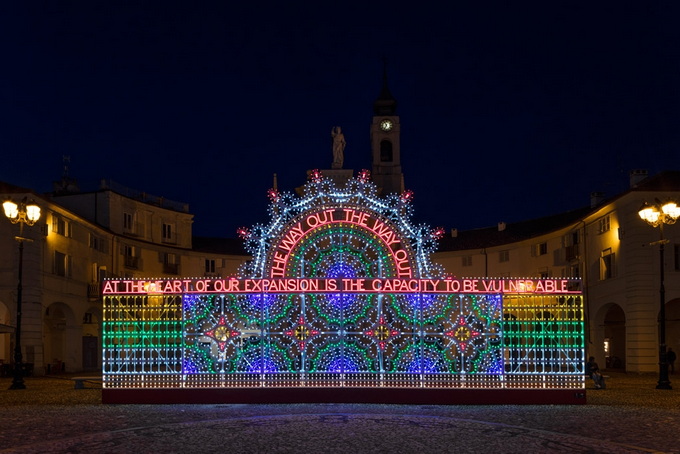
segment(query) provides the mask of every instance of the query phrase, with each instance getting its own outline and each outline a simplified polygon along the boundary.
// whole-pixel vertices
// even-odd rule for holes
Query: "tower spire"
[[[383,81],[381,91],[378,97],[374,103],[374,111],[375,115],[396,115],[397,102],[391,93],[388,86],[387,67],[387,59],[383,58]]]
[[[389,90],[387,72],[387,61],[383,58],[383,80],[380,94],[374,103],[374,114],[371,129],[371,142],[373,162],[372,177],[382,194],[394,193],[401,194],[404,190],[404,184],[400,158],[400,121],[396,112],[398,103]]]

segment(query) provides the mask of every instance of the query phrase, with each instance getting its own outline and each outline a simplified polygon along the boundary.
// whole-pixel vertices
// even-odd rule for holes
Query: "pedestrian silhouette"
[[[604,378],[601,373],[598,365],[595,361],[595,357],[591,356],[588,361],[586,365],[586,371],[595,384],[595,389],[603,389],[606,387]]]
[[[673,348],[668,348],[666,355],[667,362],[669,366],[669,370],[672,375],[674,372],[674,365],[676,358],[676,353],[671,349]]]

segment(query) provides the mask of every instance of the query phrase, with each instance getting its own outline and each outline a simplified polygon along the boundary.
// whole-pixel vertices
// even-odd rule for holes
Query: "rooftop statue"
[[[333,139],[333,156],[332,169],[340,169],[343,167],[344,155],[344,151],[346,144],[346,142],[340,126],[336,126],[332,128],[331,135]]]

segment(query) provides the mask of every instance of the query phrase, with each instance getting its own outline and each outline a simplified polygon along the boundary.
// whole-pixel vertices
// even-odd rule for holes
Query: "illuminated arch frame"
[[[303,217],[297,219],[292,222],[293,226],[287,230],[289,236],[292,232],[296,232],[290,240],[285,234],[272,247],[266,262],[271,273],[270,278],[287,277],[294,273],[289,269],[288,264],[291,257],[301,244],[321,230],[327,228],[350,226],[360,231],[367,232],[374,235],[374,238],[380,241],[384,249],[389,251],[398,277],[409,278],[413,276],[413,269],[414,255],[408,244],[402,237],[399,231],[387,219],[382,219],[375,213],[355,207],[343,207],[305,213]],[[324,221],[313,225],[309,224],[309,219],[319,219],[319,213],[325,213]],[[307,225],[309,228],[303,229],[303,225]],[[404,255],[397,256],[400,252]]]
[[[194,373],[177,364],[176,358],[182,354],[176,347],[184,332],[185,323],[177,319],[189,299],[219,294],[230,299],[242,298],[248,291],[227,293],[225,282],[195,279],[188,280],[116,281],[105,284],[104,361],[105,401],[131,399],[125,396],[132,389],[152,389],[173,388],[187,391],[199,389],[223,390],[232,389],[296,389],[323,388],[345,389],[408,389],[411,397],[420,394],[416,389],[481,389],[492,390],[535,389],[566,390],[583,389],[583,332],[582,319],[564,320],[569,333],[551,341],[551,345],[567,345],[569,348],[553,348],[551,356],[563,355],[568,358],[557,366],[534,360],[541,352],[504,346],[505,372],[473,376],[432,373],[393,373],[388,376],[379,374],[343,374],[254,374]],[[268,227],[259,226],[240,232],[255,259],[239,271],[242,282],[262,280],[273,259],[272,244],[279,246],[290,226],[319,212],[322,205],[337,212],[345,209],[373,213],[376,219],[387,219],[395,226],[392,232],[399,234],[402,246],[412,252],[410,258],[418,280],[433,279],[448,282],[449,293],[455,288],[472,292],[460,295],[460,301],[485,295],[484,288],[503,289],[492,294],[505,294],[505,283],[498,280],[487,285],[483,279],[456,280],[445,277],[442,269],[428,261],[436,239],[441,232],[409,224],[411,193],[377,198],[375,188],[362,174],[355,180],[350,180],[344,190],[338,190],[331,181],[313,173],[302,200],[270,191],[272,222]],[[533,320],[527,314],[540,312],[539,307],[558,302],[560,291],[533,292],[538,285],[543,290],[550,285],[563,291],[574,283],[523,280],[508,284],[510,294],[527,293],[510,299],[511,304],[503,303],[506,314],[517,313],[510,327],[522,326],[512,332],[513,338],[523,336],[546,343],[544,337],[526,332],[540,325],[541,320]],[[212,333],[214,340],[236,338],[239,331],[226,329],[218,315],[216,325],[205,333]],[[450,332],[470,332],[459,328],[467,322],[461,318]],[[304,234],[295,240],[288,252],[293,252],[304,239]],[[569,292],[582,305],[581,292],[570,288]],[[342,224],[342,220],[335,219],[323,227],[330,228]],[[130,364],[140,358],[155,358],[150,361],[137,361],[137,367]],[[359,222],[353,227],[371,232]],[[157,298],[163,298],[162,310],[158,308]],[[572,398],[570,403],[582,403],[586,401]],[[134,313],[138,321],[126,321]],[[303,232],[312,234],[318,225]],[[418,293],[423,298],[429,293],[424,290]],[[145,309],[153,299],[153,310]],[[115,315],[126,314],[121,320]],[[525,292],[527,284],[533,290]],[[168,396],[156,400],[168,401]]]

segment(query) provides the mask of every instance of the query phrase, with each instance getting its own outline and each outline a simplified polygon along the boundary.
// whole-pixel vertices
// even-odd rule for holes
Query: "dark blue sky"
[[[290,190],[304,183],[306,169],[331,167],[330,127],[340,124],[346,137],[345,168],[370,168],[369,130],[373,102],[380,92],[383,56],[387,58],[390,89],[399,102],[403,167],[406,186],[414,191],[417,222],[468,229],[544,216],[587,205],[592,190],[612,195],[626,189],[629,169],[646,168],[653,174],[666,169],[680,169],[680,8],[676,2],[471,2],[467,5],[416,3],[402,8],[398,2],[333,2],[311,2],[303,8],[295,2],[161,2],[133,1],[110,2],[43,0],[0,4],[0,149],[3,157],[0,180],[46,192],[62,174],[62,155],[70,155],[69,175],[79,180],[82,189],[94,189],[102,177],[130,187],[190,204],[196,235],[234,236],[237,226],[268,222],[266,192],[277,172],[281,189]]]

